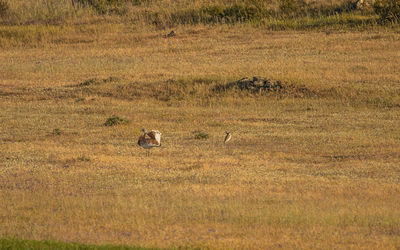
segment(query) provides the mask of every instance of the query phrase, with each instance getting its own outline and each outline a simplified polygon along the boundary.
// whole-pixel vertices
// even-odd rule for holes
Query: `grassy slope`
[[[23,45],[7,41],[0,54],[0,123],[1,147],[0,172],[0,236],[36,239],[50,239],[98,244],[107,243],[162,247],[179,246],[243,247],[252,248],[279,247],[294,248],[395,248],[400,246],[399,153],[399,66],[400,34],[394,30],[377,29],[368,31],[334,32],[272,32],[243,25],[231,26],[194,26],[176,28],[177,36],[169,39],[163,37],[166,31],[134,30],[128,24],[85,25],[71,34],[62,30],[56,37]],[[295,94],[258,96],[234,91],[214,94],[212,86],[253,75],[258,75],[286,81],[316,94],[310,97]],[[163,134],[163,148],[153,149],[151,159],[134,143],[142,127],[159,129]],[[129,124],[107,127],[102,125],[112,114],[130,120]],[[116,76],[115,81],[83,87],[77,84],[94,77],[103,79]],[[231,143],[224,148],[222,144],[225,129],[234,133]],[[209,140],[195,140],[196,131],[208,132]]]

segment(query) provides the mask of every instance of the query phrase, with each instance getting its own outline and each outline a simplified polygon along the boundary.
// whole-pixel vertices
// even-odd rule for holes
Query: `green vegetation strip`
[[[99,246],[74,243],[68,243],[52,241],[42,241],[28,240],[12,239],[9,238],[5,239],[0,239],[0,250],[7,249],[28,249],[33,250],[38,249],[42,250],[55,249],[59,250],[80,249],[91,250],[100,249],[98,250],[107,249],[118,250],[122,249],[127,250],[158,249],[159,248],[148,248],[128,246],[104,245]]]

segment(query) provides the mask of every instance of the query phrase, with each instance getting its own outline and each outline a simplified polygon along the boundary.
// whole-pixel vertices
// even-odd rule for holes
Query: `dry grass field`
[[[13,34],[14,38],[0,37],[0,220],[0,238],[14,237],[22,239],[51,240],[92,244],[119,244],[148,247],[172,248],[177,247],[268,249],[280,248],[359,249],[400,249],[400,33],[398,29],[372,28],[366,30],[286,31],[273,31],[246,25],[211,25],[179,26],[175,28],[176,36],[167,38],[169,30],[143,29],[120,23],[105,22],[75,26],[44,26],[2,27],[3,34]],[[257,76],[283,81],[283,90],[259,93],[222,86],[245,77]],[[142,127],[162,131],[162,147],[153,149],[147,158],[145,150],[136,144]],[[104,126],[105,121],[114,115],[128,121],[114,126]],[[224,131],[230,131],[233,138],[227,145],[223,145]]]

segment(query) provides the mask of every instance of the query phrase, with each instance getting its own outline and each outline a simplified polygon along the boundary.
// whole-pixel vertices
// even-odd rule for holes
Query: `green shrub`
[[[117,116],[111,116],[113,117],[108,118],[104,124],[104,126],[113,126],[121,124],[128,123],[129,121],[125,119],[121,118]]]
[[[195,137],[193,138],[200,140],[205,140],[209,138],[209,134],[208,134],[204,132],[198,131],[195,132]]]
[[[380,21],[383,23],[399,23],[400,21],[400,1],[398,0],[376,0],[373,7],[374,7],[375,12],[380,16]]]
[[[85,81],[78,84],[78,86],[85,87],[83,86],[88,86],[99,85],[105,83],[115,82],[119,81],[119,78],[110,76],[112,77],[104,79],[93,78],[86,80]]]
[[[59,135],[63,134],[63,131],[61,129],[57,128],[53,129],[53,130],[52,134],[55,135]]]

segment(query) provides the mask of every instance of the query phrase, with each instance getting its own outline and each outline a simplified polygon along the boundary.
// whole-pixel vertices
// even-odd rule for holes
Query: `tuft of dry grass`
[[[387,249],[400,247],[400,143],[399,121],[400,113],[399,61],[400,35],[396,30],[376,29],[365,31],[330,32],[308,31],[269,31],[245,25],[193,26],[178,26],[175,37],[165,38],[165,31],[148,29],[139,31],[126,24],[87,24],[68,34],[61,31],[56,37],[24,44],[9,42],[0,49],[0,236],[39,240],[71,241],[89,244],[121,244],[153,247],[250,248],[368,248]],[[289,92],[255,93],[237,88],[216,91],[215,87],[253,76],[279,80],[291,87]],[[152,149],[151,158],[135,143],[142,127],[161,130],[163,147]],[[115,113],[131,122],[118,126],[103,126],[104,122]],[[228,145],[223,145],[224,131],[232,132],[232,139]],[[208,134],[208,140],[195,139],[195,132]]]

